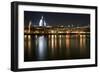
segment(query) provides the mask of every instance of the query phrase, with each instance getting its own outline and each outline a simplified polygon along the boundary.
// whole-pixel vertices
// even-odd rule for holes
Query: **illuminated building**
[[[83,27],[84,26],[80,27],[76,28],[78,27],[74,27],[74,24],[64,26],[62,25],[57,26],[59,25],[55,26],[53,26],[47,25],[47,24],[43,16],[42,15],[39,21],[38,25],[36,25],[32,26],[32,22],[30,20],[28,27],[25,27],[24,33],[27,34],[80,34],[78,35],[83,34],[90,34],[90,26],[85,26]],[[27,33],[27,31],[28,31],[28,32]]]

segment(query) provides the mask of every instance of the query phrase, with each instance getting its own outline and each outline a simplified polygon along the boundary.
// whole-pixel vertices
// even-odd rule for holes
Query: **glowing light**
[[[40,52],[41,52],[44,46],[44,42],[43,44],[44,40],[44,37],[42,36],[40,37],[39,38],[39,46]]]
[[[69,33],[69,31],[66,31],[66,33]]]
[[[32,46],[31,40],[31,36],[29,34],[28,39],[28,56],[31,56],[31,44]]]
[[[83,46],[82,43],[83,45],[82,41],[82,37],[81,39],[82,35],[81,34],[80,41],[80,48],[84,47]]]
[[[38,46],[38,50],[39,54],[38,55],[38,59],[41,59],[45,58],[45,53],[44,55],[46,48],[47,43],[46,45],[46,38],[45,40],[44,36],[40,36],[38,40],[38,44],[39,42]]]
[[[32,40],[28,39],[28,48],[31,49],[31,41]]]
[[[28,39],[31,39],[31,35],[28,35]]]
[[[57,32],[60,33],[64,33],[61,31]]]
[[[52,39],[54,38],[54,35],[51,35]]]
[[[51,44],[52,48],[53,50],[54,48],[54,39],[52,37],[51,42],[52,46]]]
[[[39,26],[46,26],[46,23],[43,17],[44,16],[42,16],[39,23]]]
[[[27,35],[24,35],[24,38],[27,38]]]
[[[51,46],[53,50],[54,47],[54,35],[51,35]]]
[[[57,36],[55,34],[55,48],[57,48]]]
[[[39,26],[43,26],[43,16],[42,16],[39,23]]]
[[[70,35],[66,35],[66,51],[67,51],[66,55],[69,56],[70,54]]]
[[[61,49],[61,40],[62,42],[61,37],[63,36],[59,35],[60,39],[59,37],[59,46]]]
[[[51,29],[51,33],[54,33],[53,29],[52,31]]]
[[[31,29],[32,22],[30,20],[28,28],[28,33],[30,33]]]
[[[57,38],[57,35],[55,35],[55,38]]]
[[[39,33],[39,31],[35,31],[34,33]]]
[[[70,37],[70,35],[66,35],[66,39],[69,39]]]
[[[67,35],[66,36],[66,48],[69,48],[70,44],[70,40],[69,37],[71,36]]]
[[[46,26],[46,22],[44,20],[44,26]]]
[[[80,35],[80,39],[81,38],[84,36]]]

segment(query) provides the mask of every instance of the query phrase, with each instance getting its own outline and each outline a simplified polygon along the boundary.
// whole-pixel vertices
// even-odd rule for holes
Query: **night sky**
[[[74,24],[72,25],[77,26],[85,26],[90,24],[90,14],[82,14],[68,13],[57,13],[53,12],[55,13],[51,12],[38,12],[24,11],[24,24],[26,27],[29,23],[29,21],[32,21],[32,25],[39,25],[39,23],[41,16],[43,16],[47,24],[48,25],[52,26],[57,25],[62,25],[66,26]]]

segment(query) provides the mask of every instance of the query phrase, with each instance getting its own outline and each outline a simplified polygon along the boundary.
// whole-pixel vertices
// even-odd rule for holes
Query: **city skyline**
[[[38,12],[24,11],[24,25],[27,26],[28,26],[28,25],[31,20],[33,27],[35,25],[39,25],[39,22],[41,18],[41,16],[43,16],[45,21],[46,21],[47,27],[48,25],[51,26],[56,26],[60,25],[61,26],[65,26],[72,25],[76,27],[77,26],[85,26],[90,25],[90,15],[88,14],[82,14],[68,13],[57,13],[51,12],[53,13],[49,12]]]

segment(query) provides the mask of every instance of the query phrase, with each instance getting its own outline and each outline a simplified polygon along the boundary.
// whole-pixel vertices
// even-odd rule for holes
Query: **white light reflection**
[[[46,49],[47,45],[47,42],[44,36],[40,36],[38,39],[38,44],[39,42],[38,47],[38,59],[41,60],[45,58]]]

